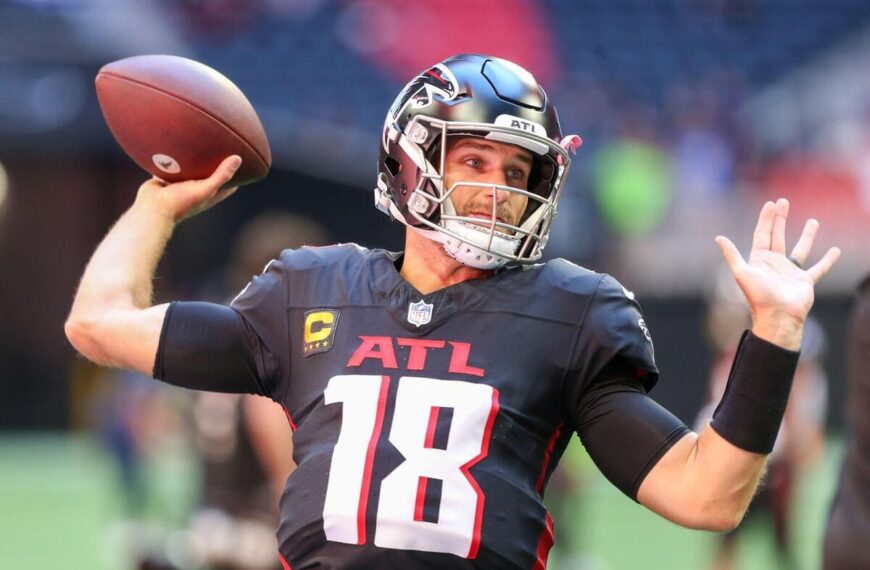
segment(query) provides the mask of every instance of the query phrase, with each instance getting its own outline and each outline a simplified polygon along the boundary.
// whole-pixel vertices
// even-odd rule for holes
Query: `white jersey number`
[[[489,385],[416,377],[403,377],[399,380],[389,440],[406,459],[381,482],[374,544],[380,547],[448,553],[472,559],[478,552],[484,500],[484,495],[468,469],[487,455],[491,428],[498,409],[498,392]],[[343,418],[339,436],[333,454],[323,515],[327,540],[353,544],[366,543],[365,515],[370,491],[372,466],[385,412],[389,377],[369,375],[342,375],[331,378],[324,393],[325,404],[342,402]],[[432,479],[441,480],[441,492],[437,523],[421,520],[427,482]],[[442,408],[452,408],[452,419],[444,450],[432,446],[437,416]]]

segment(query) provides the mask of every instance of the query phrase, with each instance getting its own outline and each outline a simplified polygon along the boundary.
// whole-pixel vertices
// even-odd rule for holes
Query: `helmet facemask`
[[[381,144],[378,180],[375,195],[376,206],[414,231],[442,244],[447,253],[464,264],[481,269],[495,269],[509,263],[529,263],[541,258],[570,163],[569,152],[580,146],[580,138],[574,135],[563,138],[556,111],[543,89],[528,71],[507,60],[478,54],[460,54],[442,61],[412,79],[399,94],[387,114]],[[534,163],[525,189],[471,181],[458,181],[445,188],[447,141],[452,136],[478,137],[484,140],[513,145],[529,151]],[[459,187],[478,187],[525,197],[527,205],[519,220],[498,220],[498,204],[504,200],[493,199],[491,216],[462,216],[457,213],[453,197]]]
[[[389,197],[389,184],[383,171],[379,179],[378,206],[406,223],[412,230],[441,243],[448,254],[464,264],[481,269],[495,269],[509,263],[527,263],[540,259],[570,163],[568,149],[550,139],[529,133],[518,134],[516,129],[485,123],[456,122],[418,115],[406,125],[404,134],[397,128],[388,134],[389,138],[401,148],[419,174],[414,187],[410,189],[401,212]],[[458,180],[445,189],[447,145],[443,142],[455,136],[474,137],[521,147],[529,151],[534,160],[527,189],[491,183]],[[527,205],[516,226],[497,219],[498,200],[491,200],[492,211],[489,219],[458,215],[451,197],[458,187],[480,187],[527,197]]]

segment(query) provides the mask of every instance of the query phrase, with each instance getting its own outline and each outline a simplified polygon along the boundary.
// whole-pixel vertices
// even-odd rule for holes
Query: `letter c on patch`
[[[321,341],[329,337],[332,330],[332,325],[335,319],[334,313],[327,311],[318,311],[306,315],[304,334],[304,343],[308,343]]]

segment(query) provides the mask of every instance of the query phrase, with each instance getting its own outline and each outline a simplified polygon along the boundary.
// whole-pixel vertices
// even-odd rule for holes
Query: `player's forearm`
[[[767,456],[747,451],[733,445],[719,435],[708,425],[698,435],[690,457],[689,475],[692,479],[693,488],[698,490],[693,498],[701,507],[701,512],[714,522],[714,530],[729,530],[738,524],[743,517],[755,493],[766,466]]]
[[[690,528],[719,531],[730,531],[740,522],[754,494],[766,464],[766,456],[745,451],[729,443],[708,426],[698,434],[692,433],[686,436],[669,451],[650,472],[638,490],[638,501],[658,514],[677,524]]]
[[[724,531],[739,522],[753,494],[763,470],[766,457],[772,450],[785,410],[799,354],[748,333],[741,340],[723,397],[713,415],[713,420],[700,434],[687,436],[666,453],[649,474],[639,490],[638,499],[644,504],[680,524]]]
[[[151,305],[152,281],[157,264],[172,233],[174,222],[138,201],[118,221],[99,245],[86,268],[74,300],[65,328],[68,340],[85,356],[99,364],[130,367],[146,372],[154,362],[147,356],[154,351],[153,340],[159,333],[160,311],[143,311]]]
[[[86,268],[73,304],[70,317],[98,314],[108,309],[143,309],[151,305],[152,281],[157,264],[165,249],[174,227],[174,222],[149,208],[137,203],[122,215],[97,248]]]
[[[151,306],[152,280],[156,267],[176,224],[213,206],[232,194],[236,188],[222,188],[231,178],[241,164],[241,159],[234,155],[224,160],[208,179],[179,182],[169,185],[155,178],[140,186],[135,203],[118,221],[99,246],[87,266],[65,327],[68,339],[84,355],[101,364],[120,366],[151,373],[167,305]]]

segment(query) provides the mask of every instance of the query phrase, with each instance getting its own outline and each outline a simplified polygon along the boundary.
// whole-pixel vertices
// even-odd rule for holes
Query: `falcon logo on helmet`
[[[391,106],[387,116],[387,122],[395,122],[410,104],[413,109],[422,109],[432,104],[436,95],[446,101],[454,99],[458,93],[458,85],[455,78],[448,68],[441,64],[437,64],[408,83]],[[384,144],[386,148],[386,138]]]
[[[463,54],[449,58],[416,77],[400,93],[392,105],[385,121],[375,197],[376,206],[414,231],[442,244],[447,253],[464,264],[483,269],[494,269],[509,263],[527,263],[539,259],[548,237],[551,224],[570,163],[570,156],[581,140],[575,135],[563,138],[556,111],[543,89],[528,71],[510,61],[483,55]],[[444,182],[447,137],[476,137],[522,147],[531,153],[533,163],[526,189],[459,180],[446,189]],[[483,226],[479,219],[458,214],[450,197],[456,187],[482,186],[525,196],[528,204],[516,226],[497,221]]]

